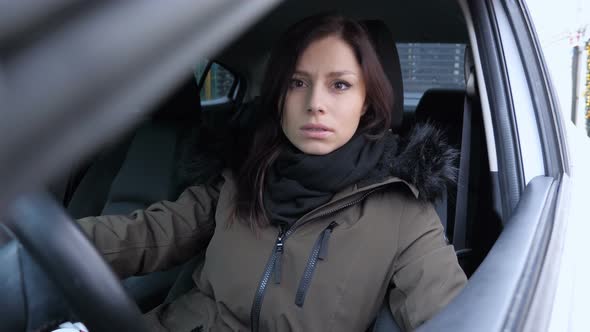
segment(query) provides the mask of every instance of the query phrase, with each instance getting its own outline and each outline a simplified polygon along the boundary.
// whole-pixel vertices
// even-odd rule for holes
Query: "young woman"
[[[452,246],[447,243],[442,225],[430,203],[453,177],[452,163],[455,153],[446,145],[437,131],[427,126],[416,127],[409,137],[400,138],[389,130],[394,95],[366,31],[357,22],[338,16],[323,15],[305,19],[288,30],[272,53],[263,87],[262,116],[248,157],[237,169],[225,171],[207,185],[188,188],[176,202],[163,201],[128,216],[105,216],[82,219],[78,222],[121,277],[161,270],[184,261],[205,249],[205,259],[193,273],[194,289],[170,303],[157,308],[145,316],[154,331],[361,331],[368,329],[385,300],[398,324],[407,330],[415,328],[445,306],[464,286],[466,279],[458,263]]]

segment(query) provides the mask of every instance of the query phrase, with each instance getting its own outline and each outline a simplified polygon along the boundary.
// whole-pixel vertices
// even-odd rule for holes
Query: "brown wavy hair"
[[[261,89],[262,93],[260,108],[256,109],[258,122],[249,150],[243,162],[233,167],[237,180],[237,191],[235,199],[234,219],[244,222],[254,229],[269,225],[270,221],[265,211],[263,196],[267,172],[288,142],[282,130],[281,121],[286,96],[290,82],[300,56],[311,43],[328,36],[338,36],[351,47],[361,68],[365,83],[366,95],[365,103],[367,110],[360,120],[357,132],[365,135],[370,139],[379,139],[390,128],[393,105],[393,91],[365,28],[358,22],[336,14],[320,14],[302,20],[292,26],[284,33],[271,53]]]

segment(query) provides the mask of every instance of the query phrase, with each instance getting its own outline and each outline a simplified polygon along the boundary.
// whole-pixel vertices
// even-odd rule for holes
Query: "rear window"
[[[209,67],[207,62],[209,61],[205,60],[197,64],[194,72],[197,83],[202,82],[200,86],[199,85],[201,102],[203,104],[215,104],[227,102],[235,87],[236,79],[235,75],[232,72],[214,61]]]
[[[396,43],[400,59],[404,88],[404,111],[414,111],[421,97],[425,91],[432,88],[461,89],[465,89],[464,64],[465,44],[425,43]]]

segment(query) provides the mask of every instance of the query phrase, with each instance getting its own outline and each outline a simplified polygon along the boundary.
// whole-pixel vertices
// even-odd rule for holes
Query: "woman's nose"
[[[323,91],[319,88],[317,86],[310,90],[310,95],[308,99],[308,106],[307,111],[311,113],[313,112],[322,113],[326,113],[325,96],[323,95]]]

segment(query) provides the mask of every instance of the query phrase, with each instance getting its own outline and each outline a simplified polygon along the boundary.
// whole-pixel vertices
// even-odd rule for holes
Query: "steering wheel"
[[[146,331],[145,324],[138,306],[126,293],[118,278],[77,225],[47,192],[18,198],[10,206],[4,222],[11,230],[30,254],[58,287],[79,318],[92,332],[101,331]]]

